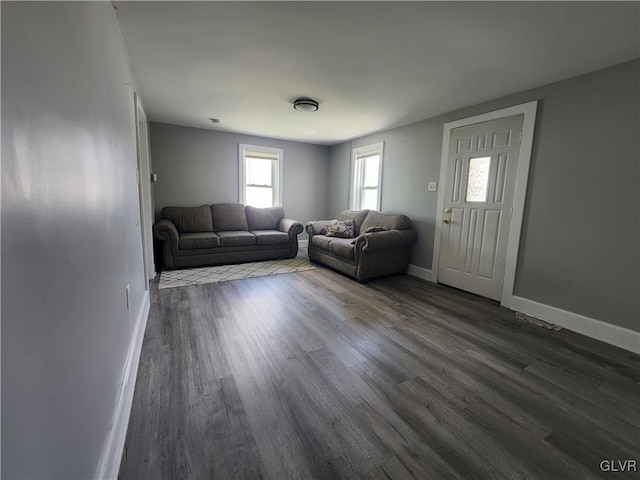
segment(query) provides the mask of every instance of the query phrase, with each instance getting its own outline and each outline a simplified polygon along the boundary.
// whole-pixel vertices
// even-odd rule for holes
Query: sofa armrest
[[[338,221],[332,218],[331,220],[321,220],[308,222],[306,225],[306,231],[310,236],[322,234],[322,231],[326,229],[326,227]]]
[[[154,228],[154,235],[156,239],[164,241],[171,245],[172,244],[176,249],[178,248],[179,236],[178,232],[174,224],[170,221],[166,219],[161,219],[155,223]]]
[[[356,239],[356,248],[361,248],[363,252],[370,252],[411,245],[417,240],[417,233],[412,229],[408,229],[406,230],[393,230],[369,233],[363,234]]]
[[[295,236],[303,232],[303,227],[301,223],[293,219],[287,218],[282,218],[279,223],[278,230],[288,234],[290,237]]]

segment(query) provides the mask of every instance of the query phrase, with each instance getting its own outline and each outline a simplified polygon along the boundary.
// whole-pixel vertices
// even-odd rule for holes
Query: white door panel
[[[522,115],[472,125],[455,129],[451,132],[444,190],[444,210],[438,276],[440,282],[494,299],[500,299],[504,275],[511,209],[512,209],[523,119]]]
[[[485,210],[484,215],[484,223],[479,247],[480,251],[479,256],[480,261],[478,266],[477,273],[480,277],[490,280],[494,279],[498,244],[498,238],[501,222],[502,212],[498,210]]]

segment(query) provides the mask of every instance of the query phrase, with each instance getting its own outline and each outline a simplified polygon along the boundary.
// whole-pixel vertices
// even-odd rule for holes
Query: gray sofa
[[[163,266],[168,269],[289,258],[297,256],[298,246],[297,236],[304,230],[302,224],[294,220],[285,218],[283,208],[277,207],[260,209],[237,203],[222,204],[204,205],[196,207],[164,207],[161,212],[161,218],[154,226],[154,236],[163,242],[162,251]]]
[[[338,220],[313,221],[306,224],[306,230],[309,235],[308,253],[311,260],[319,262],[350,276],[361,282],[379,276],[405,272],[408,267],[412,246],[418,238],[411,226],[411,221],[407,216],[396,214],[385,214],[374,211],[364,210],[358,211],[346,210],[340,215],[340,220],[354,219],[355,238],[337,238],[326,235],[327,228]],[[372,226],[385,230],[369,233],[363,233]]]

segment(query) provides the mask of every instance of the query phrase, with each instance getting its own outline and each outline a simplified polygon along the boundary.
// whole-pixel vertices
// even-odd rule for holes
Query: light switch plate
[[[428,182],[428,190],[429,192],[433,192],[437,191],[437,182]]]

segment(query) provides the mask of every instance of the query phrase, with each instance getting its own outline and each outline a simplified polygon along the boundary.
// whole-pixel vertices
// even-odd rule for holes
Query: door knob
[[[443,219],[443,223],[448,224],[452,223],[451,222],[451,220],[449,219]]]
[[[452,213],[452,208],[448,207],[450,208],[447,208],[445,209],[445,213]]]

